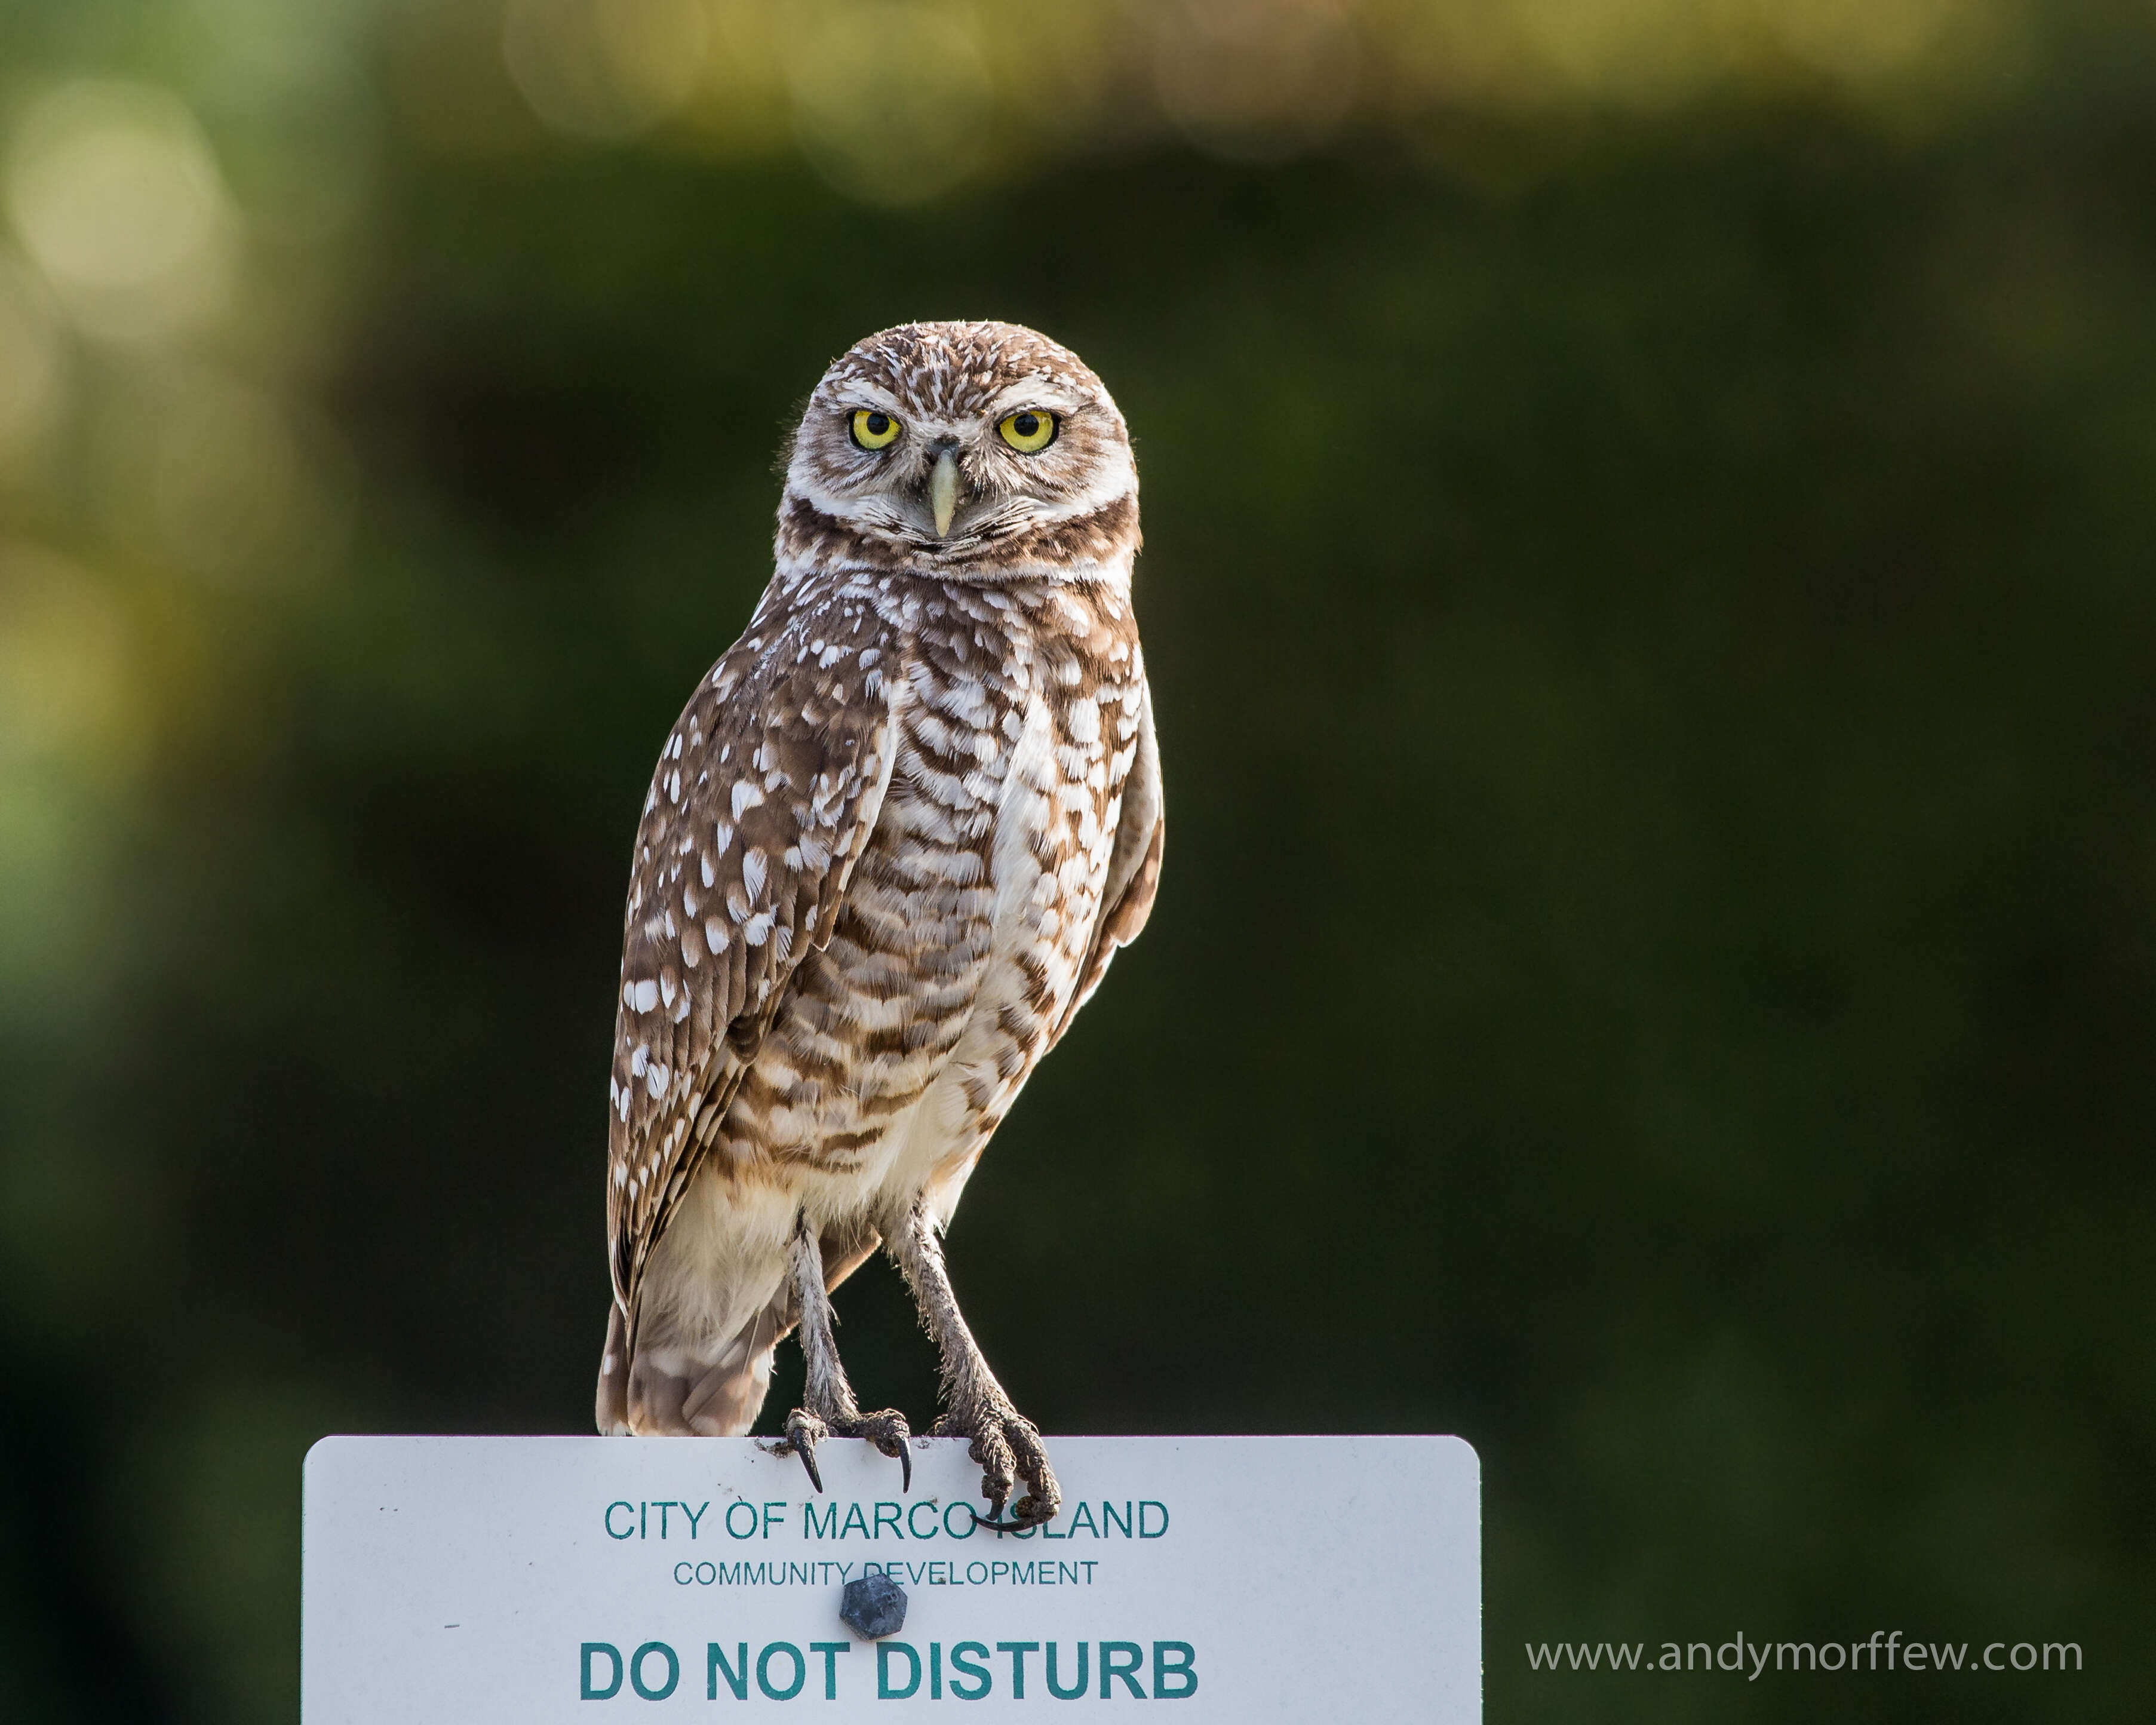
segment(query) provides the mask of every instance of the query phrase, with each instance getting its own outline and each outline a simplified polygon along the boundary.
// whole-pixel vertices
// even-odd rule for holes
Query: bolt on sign
[[[742,1715],[850,1718],[927,1709],[983,1722],[1168,1701],[1185,1722],[1476,1722],[1481,1717],[1479,1466],[1472,1449],[1454,1437],[1051,1439],[1064,1506],[1050,1525],[1016,1532],[978,1525],[980,1471],[959,1439],[915,1439],[912,1486],[866,1442],[832,1440],[819,1451],[825,1490],[815,1491],[797,1460],[748,1439],[331,1437],[312,1449],[305,1475],[303,1679],[304,1725],[538,1725],[557,1721],[608,1725]]]

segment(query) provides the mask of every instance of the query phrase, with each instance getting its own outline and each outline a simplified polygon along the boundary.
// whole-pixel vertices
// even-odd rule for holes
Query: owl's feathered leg
[[[972,1439],[970,1457],[983,1467],[983,1496],[993,1503],[990,1517],[973,1517],[977,1524],[1007,1532],[1045,1524],[1059,1512],[1061,1496],[1036,1426],[1019,1414],[985,1359],[961,1313],[948,1277],[941,1244],[925,1207],[918,1204],[891,1242],[891,1252],[912,1291],[925,1327],[939,1349],[947,1410],[934,1429],[937,1435],[963,1435]],[[1028,1488],[1005,1522],[1003,1512],[1015,1484],[1022,1481]]]
[[[800,1309],[799,1331],[806,1365],[803,1405],[791,1413],[785,1428],[786,1445],[800,1456],[818,1493],[824,1490],[815,1460],[815,1446],[827,1435],[867,1438],[883,1454],[902,1461],[902,1490],[911,1490],[910,1428],[903,1415],[892,1409],[865,1414],[860,1409],[839,1359],[832,1331],[833,1313],[824,1281],[825,1269],[820,1246],[803,1217],[798,1224],[792,1255],[792,1269]]]

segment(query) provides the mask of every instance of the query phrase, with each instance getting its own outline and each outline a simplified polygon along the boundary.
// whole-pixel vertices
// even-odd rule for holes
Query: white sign
[[[1455,1438],[1060,1438],[1048,1443],[1065,1497],[1055,1522],[1019,1536],[975,1527],[981,1474],[962,1440],[916,1440],[911,1491],[896,1464],[860,1441],[829,1440],[818,1452],[826,1491],[816,1493],[798,1461],[747,1439],[329,1437],[305,1465],[303,1681],[304,1725],[631,1724],[739,1714],[873,1718],[925,1710],[981,1722],[1120,1711],[1127,1702],[1170,1701],[1187,1722],[1478,1722],[1481,1716],[1479,1467],[1472,1449]],[[880,1570],[907,1594],[904,1627],[880,1641],[863,1640],[839,1616],[844,1584]]]

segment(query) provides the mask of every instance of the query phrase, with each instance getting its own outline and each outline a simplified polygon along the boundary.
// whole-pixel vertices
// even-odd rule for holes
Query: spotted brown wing
[[[1148,687],[1142,679],[1136,684],[1132,704],[1115,719],[1117,746],[1134,748],[1134,756],[1122,787],[1114,842],[1102,893],[1101,911],[1070,1004],[1055,1028],[1050,1045],[1062,1036],[1103,978],[1116,948],[1134,942],[1149,918],[1164,852],[1164,793]]]
[[[894,702],[903,680],[886,657],[891,649],[871,614],[822,608],[760,617],[705,680],[668,736],[639,827],[629,900],[610,1098],[608,1217],[614,1297],[633,1337],[642,1273],[673,1209],[711,1143],[796,965],[829,940],[850,873],[875,826],[896,756]]]

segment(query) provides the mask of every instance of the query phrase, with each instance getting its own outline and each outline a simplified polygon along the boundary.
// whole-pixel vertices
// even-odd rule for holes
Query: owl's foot
[[[825,1491],[815,1458],[816,1447],[828,1436],[865,1438],[886,1456],[901,1461],[903,1491],[910,1491],[911,1471],[909,1425],[902,1414],[892,1409],[867,1414],[834,1412],[827,1418],[805,1409],[796,1409],[788,1418],[783,1446],[800,1457],[818,1494]]]
[[[786,1422],[785,1447],[799,1455],[818,1493],[824,1490],[815,1460],[815,1448],[828,1435],[868,1439],[884,1455],[902,1461],[902,1489],[911,1491],[910,1426],[902,1414],[893,1409],[860,1413],[837,1353],[820,1248],[803,1215],[798,1220],[793,1263],[806,1371],[803,1407],[796,1409]]]
[[[998,1394],[968,1412],[952,1411],[937,1427],[937,1435],[970,1436],[969,1458],[983,1467],[982,1495],[992,1502],[989,1517],[973,1512],[975,1525],[1001,1532],[1022,1532],[1048,1522],[1060,1510],[1060,1493],[1037,1428]],[[1022,1481],[1027,1489],[1004,1520],[1004,1510],[1016,1486]]]
[[[1002,1532],[1022,1532],[1048,1522],[1060,1509],[1060,1494],[1037,1428],[1018,1413],[983,1357],[957,1305],[935,1224],[925,1204],[917,1202],[901,1228],[889,1240],[890,1250],[913,1291],[921,1317],[941,1354],[950,1409],[934,1429],[938,1435],[962,1435],[971,1439],[970,1457],[983,1468],[983,1494],[993,1505],[988,1518],[974,1513],[975,1524]],[[1027,1488],[1006,1522],[1003,1513],[1014,1490],[1021,1481]]]

